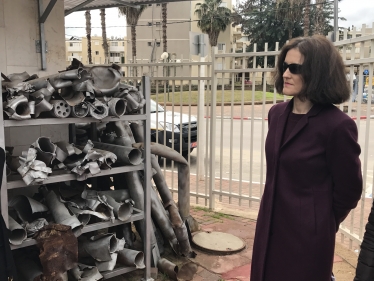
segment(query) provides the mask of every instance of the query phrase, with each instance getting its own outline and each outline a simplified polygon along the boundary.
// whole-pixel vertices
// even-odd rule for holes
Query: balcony
[[[125,50],[125,46],[121,46],[123,45],[119,46],[109,46],[109,51],[112,52],[124,52]]]

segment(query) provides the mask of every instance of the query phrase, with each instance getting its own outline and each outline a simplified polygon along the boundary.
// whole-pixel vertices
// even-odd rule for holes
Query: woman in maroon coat
[[[335,236],[340,224],[357,204],[362,191],[361,163],[359,159],[360,147],[357,141],[358,132],[355,122],[333,104],[339,104],[349,99],[350,91],[345,75],[344,64],[337,50],[327,39],[320,35],[307,38],[295,38],[284,46],[280,54],[276,68],[275,86],[278,92],[294,98],[287,102],[278,104],[270,109],[268,118],[269,130],[265,145],[267,165],[266,183],[258,217],[252,258],[251,281],[331,281],[335,240]]]

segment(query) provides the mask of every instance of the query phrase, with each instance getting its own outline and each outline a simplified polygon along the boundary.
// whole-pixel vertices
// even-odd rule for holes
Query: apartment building
[[[194,59],[190,57],[189,34],[190,31],[202,33],[197,26],[197,17],[194,13],[196,4],[202,1],[184,1],[182,2],[171,2],[167,4],[167,50],[172,56],[180,61]],[[143,60],[144,61],[160,61],[163,52],[162,37],[162,9],[161,4],[148,4],[148,8],[143,13],[138,21],[138,25],[136,30],[137,34],[137,61]],[[230,52],[232,49],[232,29],[230,25],[225,32],[221,32],[218,41],[218,52]],[[130,41],[127,48],[128,60],[132,62],[131,43]],[[229,0],[221,4],[226,7],[232,10],[232,2]],[[129,37],[131,33],[129,26],[126,31]],[[199,59],[196,55],[195,59]]]
[[[102,45],[103,41],[102,37],[96,36],[91,36],[91,48],[92,64],[118,63],[126,63],[126,58],[127,38],[112,38],[108,39],[109,51],[109,57],[105,59],[105,54],[104,49]],[[65,41],[66,47],[66,64],[69,66],[74,57],[79,60],[84,64],[89,64],[88,60],[87,41],[86,37],[71,37]]]

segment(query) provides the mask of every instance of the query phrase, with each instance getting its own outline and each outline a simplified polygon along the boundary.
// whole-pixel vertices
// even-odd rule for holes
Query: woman
[[[360,197],[362,189],[361,165],[359,160],[360,148],[357,142],[357,127],[353,120],[334,105],[348,100],[350,96],[349,86],[346,79],[343,61],[334,46],[323,36],[314,36],[309,38],[297,38],[292,40],[282,48],[276,68],[275,86],[278,92],[291,97],[290,101],[275,105],[270,109],[268,117],[269,130],[265,146],[267,165],[266,183],[258,217],[252,258],[251,281],[331,281],[335,239],[339,225],[356,205]]]

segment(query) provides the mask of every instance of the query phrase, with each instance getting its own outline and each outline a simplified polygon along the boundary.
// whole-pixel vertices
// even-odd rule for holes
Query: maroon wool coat
[[[269,129],[265,145],[267,165],[266,181],[257,222],[253,251],[251,274],[251,281],[330,281],[331,277],[336,233],[340,224],[352,209],[356,206],[362,191],[362,183],[361,166],[359,158],[360,148],[357,142],[357,128],[355,122],[344,113],[333,105],[314,105],[308,113],[300,119],[287,139],[282,146],[282,137],[288,116],[293,107],[293,100],[273,106],[270,110],[268,119]]]

